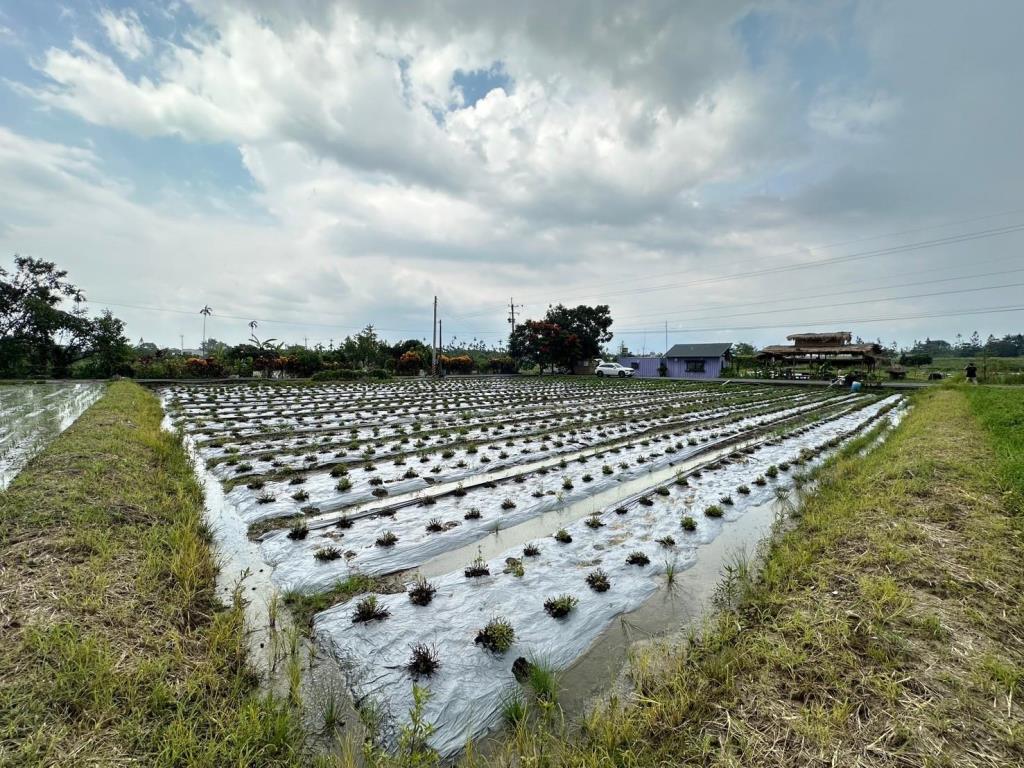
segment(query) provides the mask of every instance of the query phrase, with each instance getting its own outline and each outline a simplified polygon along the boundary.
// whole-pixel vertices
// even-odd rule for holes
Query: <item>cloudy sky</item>
[[[211,305],[210,336],[238,342],[259,319],[261,335],[326,344],[373,322],[388,338],[430,338],[430,300],[438,294],[446,338],[503,340],[511,296],[523,317],[540,316],[551,302],[611,304],[618,338],[635,350],[662,351],[667,322],[670,342],[723,340],[778,341],[789,331],[840,328],[883,341],[1024,331],[1024,285],[1024,158],[1019,37],[1024,5],[1014,0],[889,2],[622,2],[618,0],[407,3],[251,0],[97,1],[0,0],[0,250],[7,265],[15,252],[57,261],[84,290],[95,313],[107,305],[129,323],[129,335],[170,345],[198,346],[202,305]]]

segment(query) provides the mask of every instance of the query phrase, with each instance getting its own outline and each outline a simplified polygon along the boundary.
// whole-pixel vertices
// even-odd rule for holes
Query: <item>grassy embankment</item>
[[[246,663],[242,605],[223,610],[213,596],[216,566],[202,518],[202,494],[179,441],[160,429],[162,413],[157,398],[136,384],[115,382],[100,401],[26,467],[0,498],[0,765],[68,765],[265,766],[302,764],[298,718],[287,706],[259,694]]]
[[[536,716],[516,729],[503,754],[468,763],[592,766],[712,765],[717,766],[987,766],[1024,764],[1024,432],[1024,394],[1012,390],[945,388],[918,395],[916,408],[889,441],[865,458],[848,451],[821,472],[819,488],[801,504],[795,527],[774,542],[757,579],[733,578],[731,603],[682,645],[642,653],[630,667],[637,688],[592,713],[580,730],[567,734]]]

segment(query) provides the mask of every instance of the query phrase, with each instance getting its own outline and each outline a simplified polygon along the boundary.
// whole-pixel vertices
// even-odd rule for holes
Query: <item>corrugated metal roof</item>
[[[700,344],[677,344],[671,347],[664,357],[677,358],[714,358],[722,356],[731,349],[731,343],[704,343]]]

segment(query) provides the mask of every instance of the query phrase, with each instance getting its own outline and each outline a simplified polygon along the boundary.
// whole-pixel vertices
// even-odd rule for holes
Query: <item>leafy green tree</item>
[[[90,350],[97,375],[106,378],[118,373],[130,373],[129,362],[132,356],[131,348],[128,340],[124,333],[125,323],[114,316],[110,310],[105,310],[100,316],[94,319],[90,336]]]
[[[13,273],[0,267],[0,376],[68,376],[71,363],[78,357],[90,338],[92,325],[85,316],[82,292],[68,280],[66,271],[58,269],[54,263],[30,257],[15,256]],[[62,307],[67,300],[73,303],[70,311]]]

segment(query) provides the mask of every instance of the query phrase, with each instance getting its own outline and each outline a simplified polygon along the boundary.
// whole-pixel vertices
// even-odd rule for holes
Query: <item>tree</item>
[[[82,307],[84,298],[80,290],[68,280],[66,271],[58,269],[54,263],[30,257],[14,256],[15,269],[13,273],[0,267],[0,375],[7,376],[45,375],[64,376],[68,374],[71,363],[77,358],[88,341],[92,327]],[[70,311],[62,308],[64,301],[71,301],[73,305]]]
[[[579,348],[577,357],[570,361],[564,361],[570,369],[581,359],[592,360],[600,355],[604,345],[611,341],[613,335],[609,330],[613,322],[608,304],[595,306],[579,305],[573,308],[568,308],[560,304],[549,309],[545,317],[546,322],[556,324],[568,334],[576,337]]]
[[[95,373],[100,377],[107,378],[117,373],[125,372],[131,357],[131,349],[127,338],[124,333],[125,323],[114,316],[110,310],[106,310],[93,321],[90,337],[91,353],[94,357]]]

